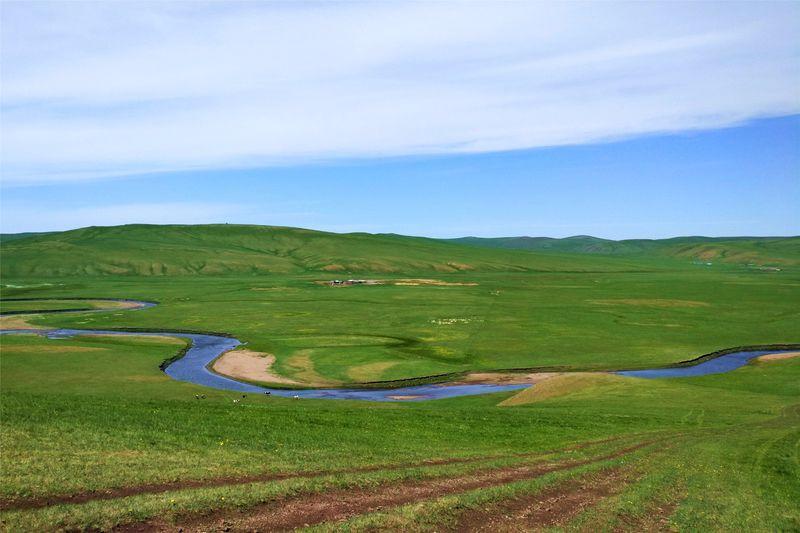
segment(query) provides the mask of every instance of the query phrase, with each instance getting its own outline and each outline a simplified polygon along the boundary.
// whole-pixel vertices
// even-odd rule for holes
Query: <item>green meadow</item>
[[[93,278],[64,278],[63,285],[36,287],[42,280],[28,279],[18,282],[33,287],[4,291],[13,297],[68,296],[135,298],[160,302],[156,308],[133,312],[123,311],[86,315],[52,315],[31,319],[34,324],[80,328],[111,328],[178,329],[229,333],[248,344],[248,348],[277,355],[276,369],[283,375],[310,383],[343,383],[403,379],[452,372],[522,368],[588,370],[642,368],[669,364],[732,346],[793,342],[798,320],[800,285],[796,274],[785,272],[773,274],[687,269],[645,272],[485,273],[435,275],[438,280],[476,285],[391,285],[332,287],[314,283],[331,276],[323,274],[209,277]],[[7,302],[4,307],[12,310],[17,302]]]
[[[423,402],[376,403],[335,400],[295,400],[219,391],[171,380],[158,367],[185,347],[183,341],[167,338],[81,336],[55,340],[29,334],[0,337],[0,405],[2,409],[0,519],[5,530],[110,529],[114,527],[269,530],[275,507],[342,501],[349,494],[364,496],[344,511],[298,521],[296,527],[318,530],[460,530],[473,523],[567,529],[800,530],[800,358],[753,363],[727,374],[681,379],[574,379],[533,400],[514,401],[515,392]],[[723,257],[735,258],[739,246],[748,249],[746,262],[640,251],[625,254],[501,249],[389,235],[339,235],[303,230],[238,226],[182,227],[132,227],[88,229],[2,241],[2,312],[27,311],[23,319],[36,326],[99,329],[185,330],[228,333],[247,343],[247,349],[276,355],[273,371],[307,385],[350,386],[376,381],[416,379],[438,374],[498,370],[600,371],[665,366],[735,345],[800,343],[800,274],[791,238],[781,245],[780,267],[774,269],[775,245],[735,242]],[[159,302],[154,308],[36,315],[36,311],[97,307],[92,298],[129,298]],[[547,508],[553,493],[574,504],[556,516],[542,515],[536,524],[502,521],[524,502],[531,509]],[[349,278],[380,280],[382,284],[333,287],[318,281]]]

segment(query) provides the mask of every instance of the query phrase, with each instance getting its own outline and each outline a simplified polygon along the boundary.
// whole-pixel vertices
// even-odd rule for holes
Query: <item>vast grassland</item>
[[[490,480],[463,491],[434,490],[429,497],[382,509],[364,508],[347,519],[352,527],[371,525],[426,529],[455,527],[463,517],[496,501],[499,517],[510,496],[535,498],[543,491],[561,490],[565,480],[592,472],[599,479],[614,473],[612,492],[569,520],[614,525],[644,521],[656,506],[671,510],[662,518],[678,528],[788,530],[800,525],[797,445],[800,434],[800,359],[751,365],[727,375],[658,382],[628,378],[611,388],[601,387],[517,407],[497,407],[508,394],[413,404],[372,404],[344,401],[298,401],[251,396],[233,404],[238,395],[173,382],[158,371],[158,363],[180,347],[166,340],[91,338],[49,340],[31,335],[3,339],[3,501],[10,507],[62,495],[88,495],[86,504],[55,498],[52,506],[4,511],[2,517],[7,528],[32,530],[111,525],[155,520],[160,525],[195,521],[193,513],[217,509],[212,522],[232,509],[268,508],[270,503],[318,498],[331,491],[400,491],[433,478],[449,483],[505,469],[548,465],[555,470],[505,483]],[[309,473],[309,477],[274,478],[265,474]],[[596,440],[597,445],[575,450],[571,445]],[[642,443],[646,446],[621,455],[614,453]],[[108,489],[119,491],[110,499],[100,499]]]
[[[800,358],[754,363],[727,375],[657,381],[622,378],[591,380],[530,402],[508,393],[430,402],[381,404],[349,401],[293,400],[216,391],[168,379],[158,365],[183,349],[182,341],[166,338],[84,336],[66,339],[3,335],[0,362],[2,417],[2,525],[9,531],[96,527],[273,530],[277,525],[324,530],[386,528],[409,530],[522,527],[611,529],[784,530],[800,529]],[[151,309],[38,315],[26,320],[49,327],[179,329],[230,333],[253,349],[277,355],[276,372],[310,385],[418,378],[440,373],[522,368],[598,370],[660,366],[736,345],[798,342],[800,335],[800,273],[790,265],[779,271],[761,271],[736,263],[707,266],[672,258],[619,258],[490,250],[424,241],[426,260],[413,248],[392,248],[383,240],[405,242],[400,236],[377,237],[381,244],[370,250],[368,236],[352,237],[362,249],[323,249],[314,257],[311,245],[292,240],[284,269],[246,268],[249,260],[272,266],[276,256],[263,251],[288,236],[239,237],[239,250],[223,260],[208,253],[223,237],[214,229],[206,242],[201,232],[165,243],[163,233],[126,259],[118,228],[111,239],[54,235],[29,237],[3,245],[3,312],[74,308],[60,298],[133,298],[160,302]],[[422,278],[448,282],[335,287],[315,283],[337,276],[390,280]],[[324,266],[346,261],[345,254],[371,259],[365,271],[332,272]],[[136,254],[162,256],[176,275],[163,275],[160,267],[145,273]],[[86,263],[105,251],[118,255],[87,272]],[[202,274],[202,261],[224,269],[224,274]],[[112,264],[130,273],[101,275]],[[134,241],[142,243],[147,233],[137,226]]]
[[[470,286],[395,285],[331,287],[313,283],[325,275],[221,277],[63,278],[60,285],[41,285],[42,280],[18,280],[15,284],[31,287],[4,290],[4,295],[14,297],[128,297],[161,302],[158,307],[142,311],[84,315],[53,315],[31,320],[36,324],[82,328],[112,328],[183,329],[229,333],[246,342],[251,349],[277,355],[276,369],[283,375],[312,384],[392,380],[452,372],[516,368],[567,368],[578,370],[641,368],[677,362],[720,349],[739,345],[793,342],[796,338],[800,281],[791,272],[757,273],[686,268],[682,270],[643,272],[537,273],[481,273],[437,275],[446,281],[478,283]]]

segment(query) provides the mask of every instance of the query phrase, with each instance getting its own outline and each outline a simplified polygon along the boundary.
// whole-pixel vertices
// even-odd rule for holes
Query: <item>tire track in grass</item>
[[[513,498],[485,509],[475,509],[462,514],[452,531],[461,531],[492,532],[501,531],[525,531],[566,525],[570,520],[607,497],[617,494],[634,479],[634,474],[628,469],[616,467],[606,469],[560,483],[553,487],[535,494]]]
[[[620,517],[618,526],[613,530],[616,532],[669,532],[678,530],[670,523],[670,519],[681,502],[680,498],[670,501],[663,501],[657,502],[649,507],[647,513],[637,519],[626,517]]]
[[[549,473],[568,470],[589,464],[615,459],[659,441],[651,440],[635,444],[602,456],[579,460],[516,465],[479,471],[464,475],[382,485],[368,489],[339,490],[286,498],[261,504],[246,510],[217,510],[203,516],[188,517],[177,524],[169,524],[160,520],[124,525],[113,530],[119,532],[169,531],[286,531],[326,522],[334,522],[381,509],[478,489],[508,484],[512,482],[536,478]]]
[[[615,465],[605,467],[571,479],[565,480],[539,492],[510,498],[485,508],[474,508],[461,513],[453,530],[470,532],[525,531],[569,527],[587,531],[602,529],[603,525],[591,523],[592,518],[585,517],[582,523],[575,524],[574,519],[606,500],[621,495],[633,483],[638,483],[644,475],[640,467]],[[629,517],[617,515],[618,522],[613,531],[671,531],[669,520],[682,498],[665,499],[663,495],[647,503],[647,511],[641,517]],[[660,456],[674,444],[670,439],[661,439],[668,440],[665,446],[650,455],[651,459]]]
[[[64,504],[80,504],[100,500],[110,500],[145,494],[155,494],[187,489],[212,488],[293,479],[300,479],[336,475],[366,473],[382,471],[391,471],[423,467],[431,467],[473,463],[505,458],[508,456],[483,456],[481,457],[444,459],[394,465],[376,465],[345,469],[267,473],[206,479],[172,481],[83,492],[69,495],[59,495],[22,499],[10,499],[0,500],[0,511],[34,509]]]
[[[152,483],[96,490],[76,493],[28,498],[8,498],[0,499],[0,511],[35,509],[64,504],[79,504],[101,500],[110,500],[145,494],[155,494],[187,489],[212,488],[291,479],[301,479],[333,475],[366,473],[384,471],[393,471],[416,468],[478,463],[485,461],[542,456],[554,453],[572,451],[621,440],[622,435],[599,440],[586,442],[556,450],[543,451],[527,453],[433,460],[395,465],[373,465],[347,469],[292,472],[276,472],[237,476],[228,476],[206,479],[193,479]]]

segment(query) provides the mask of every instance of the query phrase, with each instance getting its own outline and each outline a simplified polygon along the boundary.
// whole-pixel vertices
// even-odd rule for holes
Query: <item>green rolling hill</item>
[[[607,271],[641,269],[639,262],[554,253],[532,254],[524,251],[488,249],[424,238],[395,235],[358,233],[340,234],[296,228],[226,224],[222,225],[132,225],[108,227],[92,227],[15,239],[3,239],[1,274],[8,277],[39,277],[85,275],[223,275],[230,274],[319,272],[330,277],[354,274],[427,274],[478,271],[482,272],[505,271]]]
[[[287,227],[218,224],[214,225],[133,225],[85,228],[67,231],[37,234],[5,234],[0,243],[1,275],[11,277],[41,277],[87,275],[210,275],[319,272],[329,277],[355,275],[399,274],[432,275],[437,273],[478,272],[568,272],[649,270],[700,262],[785,266],[800,265],[800,237],[778,238],[720,238],[686,237],[662,240],[636,240],[614,241],[585,236],[560,239],[526,237],[485,239],[471,237],[447,240],[384,234],[353,233],[341,234]]]
[[[654,240],[647,239],[613,240],[581,235],[559,239],[544,237],[513,237],[491,238],[467,237],[447,240],[455,243],[488,248],[604,255],[634,257],[669,258],[681,260],[741,264],[751,264],[761,266],[800,265],[800,236],[786,237],[722,237],[716,238],[696,236]]]
[[[35,236],[39,236],[48,235],[54,232],[24,232],[22,233],[0,233],[0,243],[3,243],[26,238]]]

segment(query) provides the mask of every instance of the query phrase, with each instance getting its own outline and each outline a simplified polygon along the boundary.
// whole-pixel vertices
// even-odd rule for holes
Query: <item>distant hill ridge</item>
[[[43,235],[47,235],[55,232],[23,232],[21,233],[0,233],[0,243],[4,242],[8,242],[34,236]]]
[[[349,233],[341,234],[297,228],[230,224],[202,225],[136,225],[92,227],[1,241],[0,273],[4,276],[39,277],[83,275],[209,275],[318,272],[325,278],[373,273],[431,274],[470,271],[601,271],[641,269],[636,263],[559,254],[534,254],[517,250],[497,250],[457,244],[434,239],[386,234]]]
[[[800,264],[800,237],[714,237],[692,236],[661,239],[637,239],[615,240],[605,239],[584,235],[563,238],[537,237],[510,237],[490,238],[468,237],[448,239],[449,242],[489,248],[605,255],[668,257],[701,261],[720,261],[728,263],[767,265],[791,265]]]
[[[135,225],[91,227],[61,232],[21,235],[3,235],[0,241],[0,275],[12,277],[41,277],[87,275],[226,275],[317,272],[326,278],[359,274],[405,274],[432,275],[438,273],[512,271],[571,272],[648,270],[664,268],[663,261],[716,261],[773,265],[800,265],[800,238],[735,238],[721,239],[689,237],[675,239],[614,241],[587,236],[577,236],[563,239],[520,237],[489,239],[471,237],[446,240],[388,234],[349,233],[343,234],[288,227],[224,224],[204,225]]]

